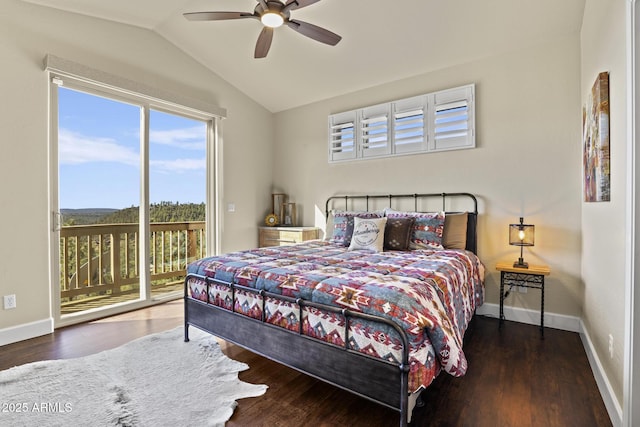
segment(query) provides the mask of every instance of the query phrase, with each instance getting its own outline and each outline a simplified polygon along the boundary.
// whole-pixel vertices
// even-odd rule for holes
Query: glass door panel
[[[150,114],[149,149],[149,174],[150,262],[151,294],[152,298],[162,298],[182,294],[187,263],[206,255],[205,229],[206,195],[206,154],[207,126],[205,122],[151,109]]]
[[[139,230],[140,180],[140,107],[87,93],[59,87],[58,94],[58,205],[61,216],[60,243],[60,316],[109,307],[114,304],[140,299]]]

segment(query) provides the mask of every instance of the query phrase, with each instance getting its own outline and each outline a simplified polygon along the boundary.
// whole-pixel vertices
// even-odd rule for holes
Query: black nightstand
[[[509,286],[509,291],[512,286],[517,286],[541,290],[541,301],[540,310],[541,312],[540,327],[541,334],[544,338],[544,298],[545,276],[550,275],[550,267],[543,265],[531,265],[527,268],[514,267],[512,263],[505,262],[496,264],[496,269],[501,272],[500,289],[500,302],[499,327],[501,327],[505,318],[504,313],[505,286]]]

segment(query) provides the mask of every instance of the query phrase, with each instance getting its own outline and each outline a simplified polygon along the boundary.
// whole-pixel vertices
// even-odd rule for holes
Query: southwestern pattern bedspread
[[[298,298],[392,319],[407,332],[410,340],[409,392],[413,392],[430,384],[441,369],[456,377],[466,373],[467,362],[462,349],[463,336],[474,311],[484,301],[484,267],[473,252],[462,250],[422,250],[376,252],[364,250],[352,251],[331,242],[316,240],[295,245],[247,250],[199,260],[188,265],[188,272],[293,298]],[[353,321],[349,329],[349,338],[344,337],[344,317],[305,306],[300,320],[300,310],[295,302],[278,301],[267,298],[264,314],[268,322],[297,332],[301,321],[304,334],[341,346],[348,340],[351,349],[376,357],[398,361],[400,344],[394,329],[379,324],[373,325],[363,320]],[[188,284],[191,297],[237,311],[251,317],[262,318],[262,296],[236,290],[233,297],[227,286],[208,286],[201,280],[191,278]]]

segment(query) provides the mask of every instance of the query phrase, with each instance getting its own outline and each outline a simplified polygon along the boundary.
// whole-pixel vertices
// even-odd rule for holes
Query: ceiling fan
[[[290,18],[290,11],[302,8],[318,2],[320,0],[288,0],[284,1],[272,0],[258,0],[258,4],[252,13],[244,12],[196,12],[184,13],[185,18],[192,21],[213,21],[252,18],[260,20],[264,26],[257,40],[254,54],[255,58],[265,58],[272,43],[274,28],[285,25],[301,34],[320,42],[334,46],[341,40],[341,36],[330,31],[312,24]]]

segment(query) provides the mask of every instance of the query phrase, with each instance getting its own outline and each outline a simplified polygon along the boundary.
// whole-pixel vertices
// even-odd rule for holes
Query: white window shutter
[[[362,157],[368,157],[388,155],[391,153],[389,131],[390,104],[381,105],[369,107],[360,110],[360,139],[361,143]]]
[[[471,148],[476,147],[475,116],[475,84],[422,95],[340,113],[329,116],[329,162],[337,162],[351,160]]]
[[[344,160],[355,159],[357,151],[356,142],[356,112],[352,111],[329,116],[329,161],[332,162]]]
[[[430,138],[429,149],[437,151],[475,147],[475,123],[474,100],[474,84],[434,93],[430,115]]]
[[[427,96],[417,96],[419,97],[410,98],[399,101],[393,102],[393,129],[392,133],[393,139],[393,149],[395,154],[400,154],[425,151],[427,146],[427,137],[425,128],[427,105]]]

